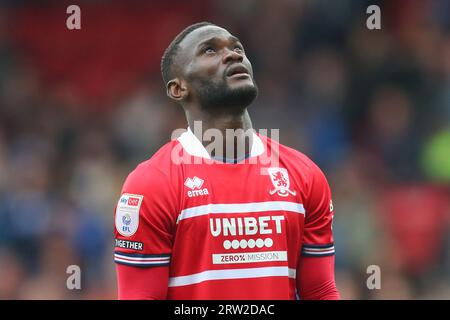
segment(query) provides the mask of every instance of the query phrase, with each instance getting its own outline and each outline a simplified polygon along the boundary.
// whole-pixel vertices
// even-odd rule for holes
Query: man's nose
[[[234,50],[231,50],[226,48],[225,51],[223,58],[223,63],[227,64],[228,63],[231,61],[237,61],[242,62],[244,57],[242,53],[239,53]]]

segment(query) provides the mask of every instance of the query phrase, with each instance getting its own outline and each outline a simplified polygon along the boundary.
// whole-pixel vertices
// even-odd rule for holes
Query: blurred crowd
[[[368,30],[366,9],[373,1],[280,0],[174,1],[168,2],[106,1],[80,1],[82,30],[67,31],[64,2],[0,1],[0,299],[116,299],[116,283],[113,259],[113,211],[126,175],[140,162],[148,158],[170,139],[172,130],[187,126],[182,109],[167,99],[159,71],[160,58],[164,49],[178,32],[191,23],[206,20],[225,27],[241,39],[252,64],[260,94],[249,110],[255,128],[280,128],[280,142],[304,152],[324,170],[332,189],[335,212],[334,227],[337,285],[344,299],[450,299],[450,2],[445,0],[380,1],[382,30]],[[66,267],[77,264],[81,269],[81,290],[68,290]],[[369,265],[379,266],[381,271],[381,289],[370,290],[367,286]]]

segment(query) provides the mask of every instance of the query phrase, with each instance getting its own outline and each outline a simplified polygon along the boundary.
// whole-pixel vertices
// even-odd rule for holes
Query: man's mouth
[[[249,77],[249,73],[246,67],[242,65],[234,65],[236,66],[231,66],[228,70],[226,74],[227,77]]]

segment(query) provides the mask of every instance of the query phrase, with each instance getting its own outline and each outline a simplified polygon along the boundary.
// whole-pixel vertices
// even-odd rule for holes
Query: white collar
[[[192,156],[195,156],[204,158],[211,159],[210,155],[206,149],[203,145],[191,130],[188,126],[186,131],[182,134],[177,139],[181,144],[185,151]],[[264,151],[264,145],[261,139],[253,132],[253,140],[251,148],[250,157],[255,157],[261,155]]]

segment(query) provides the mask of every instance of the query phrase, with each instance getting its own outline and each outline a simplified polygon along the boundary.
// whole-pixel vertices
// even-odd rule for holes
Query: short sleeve
[[[115,246],[114,259],[116,263],[132,266],[141,267],[168,266],[170,262],[175,230],[176,204],[175,194],[166,175],[158,169],[147,164],[138,166],[127,178],[122,189],[115,211]]]
[[[303,239],[302,254],[304,256],[316,257],[333,255],[335,252],[332,231],[332,222],[334,214],[331,191],[329,185],[325,176],[318,166],[312,163],[311,168],[310,188],[305,203],[305,223]]]

